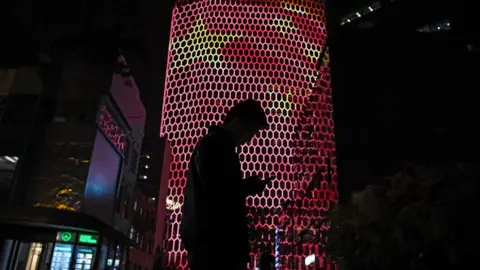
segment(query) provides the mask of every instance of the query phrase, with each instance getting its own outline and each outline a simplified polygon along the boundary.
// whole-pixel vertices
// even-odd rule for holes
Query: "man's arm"
[[[195,161],[200,179],[206,193],[215,193],[215,195],[222,195],[218,193],[226,194],[217,188],[234,183],[241,183],[240,189],[244,196],[252,196],[262,192],[269,181],[261,181],[256,175],[242,180],[242,172],[236,165],[236,161],[231,159],[231,154],[222,142],[215,139],[215,137],[207,137],[202,139],[195,153]]]
[[[274,177],[271,177],[264,180],[262,180],[256,176],[252,176],[247,178],[242,181],[242,185],[243,191],[245,196],[253,196],[262,193],[267,185],[271,182],[270,181],[274,179]]]

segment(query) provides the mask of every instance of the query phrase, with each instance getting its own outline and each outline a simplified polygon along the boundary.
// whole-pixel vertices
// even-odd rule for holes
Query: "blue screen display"
[[[97,131],[94,145],[84,194],[83,209],[85,213],[96,217],[111,225],[114,214],[114,207],[116,198],[118,179],[121,163],[121,158],[119,154],[100,131]]]

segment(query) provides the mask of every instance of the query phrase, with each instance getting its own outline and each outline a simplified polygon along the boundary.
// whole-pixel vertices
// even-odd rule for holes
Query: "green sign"
[[[68,242],[72,240],[72,233],[68,232],[65,232],[61,233],[61,240],[65,242]]]
[[[79,238],[78,241],[79,243],[92,244],[97,244],[98,242],[98,237],[97,235],[83,234],[79,234]]]
[[[57,241],[62,242],[73,242],[75,239],[76,234],[73,232],[58,232],[56,238]]]

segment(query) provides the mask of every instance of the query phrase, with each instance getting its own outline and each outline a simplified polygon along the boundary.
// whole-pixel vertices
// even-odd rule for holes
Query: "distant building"
[[[428,32],[447,31],[452,29],[452,20],[455,16],[453,8],[449,13],[442,9],[439,10],[437,6],[433,4],[429,4],[428,1],[392,0],[383,0],[379,1],[373,1],[366,5],[351,10],[345,14],[342,14],[340,18],[340,25],[344,27],[369,28],[377,26],[385,22],[384,17],[387,17],[396,22],[398,28],[407,27],[417,24],[416,31],[423,32]],[[425,14],[417,11],[425,9],[425,7],[430,7],[429,13]],[[393,12],[395,16],[388,15]]]
[[[139,157],[141,149],[146,114],[135,83],[124,58],[121,54],[109,64],[94,64],[85,51],[78,50],[59,53],[39,66],[19,68],[0,72],[1,100],[0,113],[0,176],[3,207],[0,211],[0,239],[4,239],[1,250],[1,266],[22,269],[59,269],[74,268],[93,269],[118,266],[126,261],[131,245],[136,245],[128,238],[134,216],[133,203]]]
[[[429,0],[389,0],[371,1],[358,8],[351,8],[341,15],[337,12],[340,2],[332,1],[337,5],[330,8],[329,18],[337,25],[330,34],[333,97],[335,110],[335,135],[337,140],[339,192],[342,199],[348,199],[352,191],[362,189],[368,184],[385,183],[385,177],[397,173],[405,164],[410,162],[429,163],[455,162],[461,160],[476,160],[480,155],[480,129],[474,124],[479,113],[473,89],[478,88],[479,35],[479,24],[473,2],[464,0],[446,2]]]
[[[131,250],[129,254],[129,263],[132,269],[152,269],[155,257],[154,253],[155,251],[155,235],[157,216],[156,202],[148,197],[137,187],[135,190],[135,198],[133,203],[132,226],[130,230],[129,237],[136,243],[136,247]]]

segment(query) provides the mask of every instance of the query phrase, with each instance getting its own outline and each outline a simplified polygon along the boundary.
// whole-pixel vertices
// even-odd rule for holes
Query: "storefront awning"
[[[9,233],[16,234],[22,230],[27,231],[32,229],[37,230],[75,231],[93,233],[97,233],[111,240],[115,240],[124,245],[134,245],[134,242],[125,235],[95,217],[78,212],[59,210],[51,208],[36,208],[32,207],[12,208],[2,208],[0,210],[0,221],[1,233],[5,238]]]

